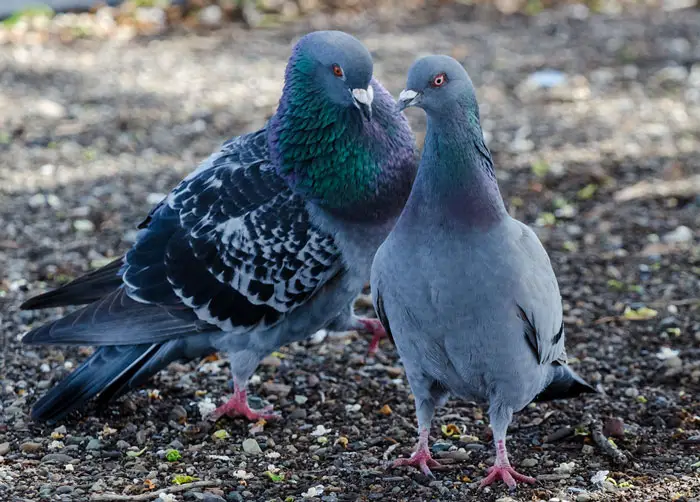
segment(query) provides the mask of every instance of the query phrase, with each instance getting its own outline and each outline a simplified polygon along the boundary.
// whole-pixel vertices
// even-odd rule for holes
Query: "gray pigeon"
[[[411,194],[395,228],[377,252],[372,268],[371,282],[376,310],[386,330],[397,346],[415,399],[419,431],[418,448],[411,458],[397,460],[394,465],[413,465],[430,475],[430,468],[440,465],[431,458],[428,446],[429,427],[436,407],[443,405],[450,394],[469,400],[487,401],[497,456],[481,486],[500,478],[512,489],[518,481],[533,483],[535,479],[517,473],[509,463],[506,448],[506,432],[513,414],[534,400],[558,399],[596,391],[566,365],[561,297],[547,253],[531,229],[508,215],[497,185],[491,155],[484,142],[474,88],[463,66],[448,56],[428,56],[417,61],[410,70],[406,89],[399,96],[400,109],[417,105],[428,114],[425,146]]]
[[[398,111],[391,95],[372,77],[373,65],[369,52],[357,39],[339,31],[309,33],[295,45],[286,70],[284,89],[277,111],[262,130],[231,139],[187,177],[150,213],[135,244],[124,257],[57,290],[29,300],[22,307],[27,309],[88,304],[83,308],[27,333],[24,343],[93,345],[99,347],[88,360],[34,405],[32,418],[56,421],[98,395],[102,403],[139,386],[172,361],[197,359],[219,351],[229,354],[235,395],[213,415],[242,415],[252,420],[277,417],[248,407],[246,385],[261,359],[283,345],[307,338],[319,329],[368,331],[377,336],[384,332],[378,319],[360,319],[353,314],[352,303],[368,279],[374,253],[393,226],[409,194],[417,166],[414,139],[405,117]]]

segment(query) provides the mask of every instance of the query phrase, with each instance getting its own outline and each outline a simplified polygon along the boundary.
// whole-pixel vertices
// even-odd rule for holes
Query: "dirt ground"
[[[533,406],[518,414],[509,432],[511,456],[525,474],[538,477],[538,484],[509,494],[503,485],[478,492],[478,482],[494,458],[483,407],[453,399],[439,412],[431,430],[435,453],[451,467],[431,480],[414,471],[386,469],[388,461],[411,453],[415,432],[414,407],[398,356],[386,342],[377,358],[365,359],[368,340],[353,334],[285,348],[262,364],[250,389],[283,414],[284,421],[257,426],[225,418],[213,426],[202,420],[201,411],[230,393],[226,360],[173,365],[147,388],[101,410],[90,408],[61,424],[35,424],[28,417],[33,401],[89,354],[88,349],[21,346],[20,337],[32,326],[59,315],[61,311],[20,312],[21,301],[103,263],[130,247],[137,225],[153,204],[225,138],[260,127],[275,109],[291,42],[304,31],[325,26],[321,17],[267,30],[247,30],[235,24],[206,34],[176,32],[150,39],[0,45],[0,325],[3,341],[0,435],[0,499],[14,501],[156,500],[159,489],[183,489],[157,500],[287,501],[562,500],[700,501],[700,187],[700,9],[598,16],[574,6],[529,17],[501,17],[465,5],[376,19],[368,15],[335,26],[359,36],[373,52],[376,76],[396,95],[401,90],[408,66],[419,54],[448,53],[464,62],[477,86],[486,136],[495,157],[502,190],[512,214],[536,228],[550,254],[563,293],[569,356],[576,371],[604,389],[604,395]],[[423,123],[420,112],[408,112],[420,139]],[[172,480],[180,474],[199,479],[179,487]],[[563,80],[556,88],[542,89],[545,79]],[[458,427],[452,438],[440,430],[450,423]],[[535,74],[545,67],[562,73]]]

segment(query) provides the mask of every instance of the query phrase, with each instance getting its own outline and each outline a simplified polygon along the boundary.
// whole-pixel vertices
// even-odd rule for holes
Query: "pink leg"
[[[431,468],[438,468],[442,466],[432,458],[428,445],[428,441],[429,431],[426,429],[422,429],[419,436],[418,444],[416,450],[410,458],[404,458],[398,459],[393,462],[392,467],[407,466],[412,466],[418,468],[427,476],[434,477],[430,469]]]
[[[368,355],[374,355],[378,349],[379,343],[382,338],[387,336],[386,332],[381,322],[377,319],[361,318],[359,320],[367,331],[373,335],[373,337],[370,343],[368,351]]]
[[[499,440],[496,445],[497,455],[495,464],[487,470],[488,476],[482,480],[480,487],[488,486],[500,478],[511,490],[517,486],[517,482],[523,482],[532,484],[536,482],[535,478],[530,477],[520,474],[511,467],[508,457],[504,440]]]
[[[247,399],[247,391],[234,382],[234,394],[226,403],[216,408],[212,415],[213,420],[218,420],[221,416],[226,415],[230,417],[243,416],[252,421],[256,421],[261,419],[272,420],[279,418],[279,415],[271,413],[272,405],[259,410],[254,410],[250,408]]]

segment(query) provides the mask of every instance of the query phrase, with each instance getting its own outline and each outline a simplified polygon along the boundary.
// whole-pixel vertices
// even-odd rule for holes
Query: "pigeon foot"
[[[235,386],[233,396],[224,404],[215,409],[211,416],[214,421],[225,415],[231,417],[243,416],[251,421],[256,421],[263,419],[268,421],[280,418],[279,414],[271,413],[273,408],[271,405],[258,410],[251,409],[247,400],[247,394],[246,390]]]
[[[377,352],[379,345],[381,339],[387,336],[384,327],[378,319],[360,319],[360,321],[363,325],[366,330],[373,335],[373,337],[369,345],[368,352],[368,356],[373,356]]]
[[[537,481],[535,478],[523,475],[519,473],[509,465],[494,465],[488,469],[488,476],[481,481],[480,488],[490,485],[495,481],[499,479],[501,480],[512,490],[516,488],[518,482],[533,484]]]
[[[394,461],[391,467],[393,468],[401,466],[411,466],[420,469],[426,476],[433,477],[434,476],[429,468],[434,468],[438,469],[444,467],[432,458],[430,451],[428,447],[429,432],[427,428],[422,428],[420,431],[418,444],[416,450],[410,458],[402,458]]]
[[[417,451],[409,458],[403,458],[395,460],[392,465],[392,468],[403,466],[411,466],[419,469],[427,476],[434,477],[430,469],[431,468],[439,468],[443,466],[433,459],[428,449],[426,448]]]

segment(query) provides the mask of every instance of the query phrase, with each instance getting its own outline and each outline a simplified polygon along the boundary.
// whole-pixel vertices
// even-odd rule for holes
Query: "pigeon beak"
[[[367,89],[352,89],[353,103],[359,110],[366,121],[371,121],[372,115],[372,105],[374,94],[373,88],[371,84]]]
[[[402,111],[409,107],[420,105],[422,94],[409,89],[405,89],[400,92],[398,103],[399,105],[399,111]]]

